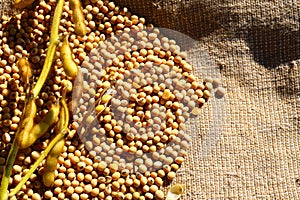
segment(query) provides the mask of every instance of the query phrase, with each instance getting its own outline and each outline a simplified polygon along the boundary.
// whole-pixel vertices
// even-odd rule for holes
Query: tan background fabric
[[[170,28],[186,34],[198,42],[199,47],[190,49],[190,61],[198,67],[197,71],[212,75],[221,76],[223,86],[228,90],[225,99],[211,99],[209,104],[202,109],[202,115],[198,118],[198,122],[191,126],[191,133],[196,132],[187,160],[176,181],[186,184],[186,191],[183,199],[299,199],[300,195],[300,180],[299,166],[300,162],[299,150],[300,124],[300,36],[299,23],[300,3],[296,0],[272,1],[252,0],[248,1],[216,0],[115,0],[119,5],[126,6],[134,13],[144,17],[150,22],[159,27]]]

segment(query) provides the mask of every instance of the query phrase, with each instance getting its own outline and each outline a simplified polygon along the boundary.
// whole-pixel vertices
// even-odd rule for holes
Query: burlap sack
[[[185,184],[186,190],[182,199],[188,200],[209,199],[299,199],[300,183],[299,164],[300,86],[300,41],[299,18],[300,6],[299,1],[292,0],[276,1],[192,0],[115,0],[119,5],[126,6],[134,13],[144,17],[150,22],[157,26],[176,30],[187,35],[197,41],[199,46],[190,50],[191,62],[196,66],[207,72],[209,67],[215,72],[220,72],[223,86],[227,89],[226,97],[220,100],[216,99],[211,99],[209,104],[204,107],[197,123],[191,127],[191,133],[196,133],[186,163],[181,169],[176,181]]]

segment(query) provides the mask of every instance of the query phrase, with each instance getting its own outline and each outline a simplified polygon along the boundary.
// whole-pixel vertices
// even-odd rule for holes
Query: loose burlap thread
[[[205,76],[210,74],[200,74],[204,67],[216,68],[228,93],[223,100],[213,99],[201,109],[201,114],[191,126],[188,132],[193,135],[193,141],[185,163],[179,172],[175,182],[185,183],[186,189],[182,199],[186,200],[205,199],[299,199],[299,169],[300,81],[300,37],[299,22],[300,4],[297,0],[273,1],[252,0],[248,1],[240,0],[236,1],[230,0],[223,1],[201,0],[115,0],[119,5],[128,7],[132,12],[145,18],[156,26],[172,29],[185,34],[197,41],[198,48],[186,49],[191,53],[190,62],[199,68],[199,76]],[[208,65],[202,62],[207,58],[213,62]],[[221,119],[219,125],[215,119]],[[203,52],[207,52],[208,56],[204,56]],[[178,42],[184,45],[184,40]]]
[[[146,18],[148,22],[158,27],[173,29],[187,35],[197,42],[197,48],[186,48],[190,55],[190,62],[197,68],[195,73],[201,78],[208,75],[220,77],[227,92],[226,96],[221,100],[212,98],[201,110],[201,116],[192,120],[188,132],[193,135],[193,141],[184,165],[180,169],[175,182],[183,183],[186,187],[182,200],[215,199],[299,199],[300,182],[299,165],[300,85],[300,38],[299,21],[300,5],[298,0],[271,1],[253,0],[225,0],[115,0],[118,5],[128,7],[133,13]],[[184,40],[178,43],[184,45]]]

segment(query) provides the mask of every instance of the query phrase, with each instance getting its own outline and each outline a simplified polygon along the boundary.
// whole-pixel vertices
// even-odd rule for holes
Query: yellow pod
[[[31,98],[28,101],[28,102],[25,106],[23,118],[25,119],[29,117],[34,118],[36,114],[37,110],[36,103],[35,104],[35,99]]]
[[[63,64],[63,67],[65,72],[67,76],[74,78],[76,77],[78,72],[78,68],[72,57],[72,52],[70,47],[68,41],[67,37],[65,37],[61,46],[60,51],[60,58]]]
[[[59,115],[59,119],[57,123],[55,131],[57,132],[55,133],[60,133],[65,127],[67,118],[66,120],[66,112],[64,108],[65,107],[62,107]]]
[[[29,83],[29,80],[32,76],[32,67],[30,63],[27,59],[28,58],[23,57],[19,59],[17,63],[17,66],[20,72],[20,77],[23,82],[28,83]]]
[[[15,8],[23,9],[23,8],[27,7],[33,3],[35,1],[33,0],[15,0],[14,5]]]
[[[46,160],[44,167],[45,171],[54,171],[56,169],[57,165],[58,161],[57,163],[57,158],[55,157],[53,157],[49,155]]]
[[[24,110],[23,119],[21,123],[20,124],[20,131],[16,139],[17,141],[17,143],[20,149],[24,149],[27,148],[27,144],[30,139],[30,131],[31,131],[34,124],[34,118],[36,114],[37,110],[36,104],[34,99],[29,99],[29,100]]]
[[[71,4],[69,4],[72,11],[72,16],[75,26],[75,33],[80,36],[82,37],[87,34],[87,30],[84,17],[82,10],[82,6],[81,5],[80,0],[70,0],[69,3]]]
[[[63,150],[64,145],[65,143],[65,139],[63,138],[57,142],[54,146],[49,153],[49,156],[52,157],[56,158],[60,155]]]
[[[25,142],[23,142],[22,148],[26,148],[31,146],[37,139],[44,135],[51,125],[57,121],[60,108],[59,104],[57,103],[58,104],[54,104],[51,109],[50,109],[46,115],[39,124],[35,124],[32,128],[29,134],[29,139]]]
[[[82,20],[82,21],[75,22],[75,33],[80,36],[82,37],[86,35],[87,33],[86,25],[84,21],[84,17]]]
[[[55,178],[55,171],[53,170],[49,171],[45,171],[42,177],[43,182],[46,187],[50,187],[54,182]]]
[[[63,93],[61,101],[61,107],[59,116],[59,120],[56,126],[55,132],[59,134],[63,129],[67,128],[69,121],[69,112],[68,107],[67,107],[65,98],[66,96],[67,88],[65,88],[63,92]]]
[[[56,143],[49,153],[44,166],[43,182],[45,186],[50,187],[53,183],[55,179],[55,172],[57,165],[58,161],[57,160],[58,156],[62,153],[65,142],[65,139],[63,138]]]
[[[17,138],[17,143],[20,149],[24,149],[28,147],[28,144],[30,140],[30,132],[34,124],[34,119],[29,117],[23,120],[22,125],[23,126],[22,129],[19,134]],[[24,127],[23,125],[24,123]]]

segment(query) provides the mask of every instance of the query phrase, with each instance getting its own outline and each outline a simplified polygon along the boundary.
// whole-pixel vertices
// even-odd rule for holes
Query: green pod
[[[71,48],[70,48],[67,37],[65,37],[61,46],[60,51],[60,58],[63,64],[63,67],[65,72],[67,76],[74,78],[76,77],[78,72],[78,68],[75,62],[73,61]]]

